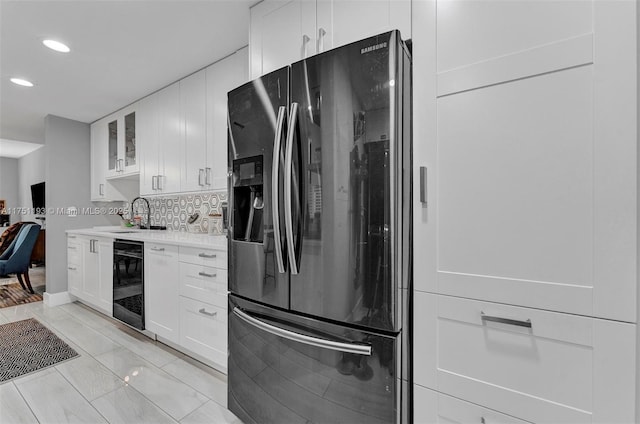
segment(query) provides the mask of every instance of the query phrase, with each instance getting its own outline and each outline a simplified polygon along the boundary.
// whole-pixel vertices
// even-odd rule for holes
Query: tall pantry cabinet
[[[437,1],[413,0],[414,129],[414,422],[527,422],[546,423],[585,422],[628,423],[640,421],[638,358],[638,103],[638,4],[633,1]]]

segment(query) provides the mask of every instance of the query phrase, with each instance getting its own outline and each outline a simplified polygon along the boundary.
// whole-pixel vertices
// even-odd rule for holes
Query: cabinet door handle
[[[120,172],[120,160],[118,159],[116,159],[116,172]]]
[[[427,206],[427,167],[421,166],[420,169],[420,201],[423,205]]]
[[[214,278],[218,275],[216,274],[208,274],[204,272],[200,272],[197,274],[204,277]]]
[[[211,185],[211,175],[212,169],[208,167],[206,168],[205,169],[205,185]]]
[[[152,176],[151,179],[152,179],[151,184],[152,182],[152,190],[156,190],[156,176]]]
[[[75,239],[77,237],[73,235],[69,235],[68,238],[73,239]]]
[[[218,256],[215,254],[210,255],[205,253],[200,253],[198,256],[202,258],[208,258],[210,259],[215,258]]]
[[[305,34],[305,35],[302,36],[302,45],[303,59],[307,57],[308,56],[307,47],[308,44],[310,40],[310,37]]]
[[[120,171],[123,172],[124,170],[124,159],[120,159],[119,162],[120,160]]]
[[[532,322],[530,319],[524,320],[518,320],[507,318],[495,316],[487,315],[482,311],[480,312],[483,323],[488,322],[493,322],[510,325],[528,328],[532,328]]]
[[[163,182],[164,178],[162,175],[157,175],[157,190],[163,190],[163,184],[160,184]]]
[[[74,246],[68,246],[68,249],[72,249],[76,250],[77,248]]]
[[[317,53],[320,53],[324,51],[324,37],[326,34],[326,30],[323,28],[321,26],[318,30],[318,40]]]
[[[209,316],[214,317],[217,315],[217,312],[207,312],[205,308],[201,308],[199,311],[199,313]]]
[[[151,247],[150,249],[151,251],[155,251],[160,252],[165,251],[165,248],[161,248]]]
[[[77,268],[75,267],[68,267],[68,270],[77,270]]]
[[[104,184],[99,184],[99,195],[103,196],[104,194]]]
[[[203,179],[204,169],[199,169],[198,181],[198,185],[201,186],[203,186]]]

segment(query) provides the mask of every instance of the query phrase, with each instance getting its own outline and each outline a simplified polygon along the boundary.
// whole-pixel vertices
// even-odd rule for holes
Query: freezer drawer
[[[228,406],[244,423],[367,423],[398,422],[400,395],[398,348],[400,336],[393,337],[364,332],[308,319],[296,319],[295,315],[277,311],[230,296],[229,313],[229,363]]]

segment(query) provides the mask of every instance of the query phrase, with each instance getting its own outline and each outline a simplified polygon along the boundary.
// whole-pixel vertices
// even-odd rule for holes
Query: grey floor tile
[[[39,423],[13,383],[10,382],[0,385],[0,423],[24,424]]]
[[[58,424],[69,423],[105,423],[104,419],[88,401],[82,397],[78,391],[58,372],[54,372],[20,383],[16,383],[16,386],[28,404],[38,420],[42,423],[54,423]]]
[[[174,418],[179,420],[206,402],[208,398],[184,383],[124,348],[98,355],[96,359],[113,371],[121,378],[157,405]]]
[[[127,424],[131,423],[142,424],[147,424],[175,423],[177,422],[137,391],[131,387],[125,386],[109,393],[97,399],[92,402],[93,406],[112,424]]]
[[[90,356],[83,356],[63,363],[56,366],[56,368],[85,398],[91,401],[120,387],[124,386],[124,381],[120,379],[110,370]]]
[[[163,370],[192,387],[209,398],[215,401],[222,406],[226,406],[227,402],[227,383],[217,376],[215,371],[211,371],[205,370],[182,359],[178,359],[162,367]]]
[[[222,407],[214,401],[210,401],[180,421],[183,424],[243,424],[235,415],[225,408]]]
[[[76,319],[72,318],[58,321],[49,324],[60,331],[63,335],[84,350],[93,355],[98,355],[115,349],[120,346],[111,339],[101,334],[94,329],[86,326]]]

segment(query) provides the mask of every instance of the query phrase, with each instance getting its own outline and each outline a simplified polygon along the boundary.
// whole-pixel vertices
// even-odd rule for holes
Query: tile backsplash
[[[207,233],[209,224],[209,213],[216,213],[222,214],[222,203],[227,201],[227,192],[224,191],[190,194],[162,197],[148,198],[150,208],[151,224],[166,226],[168,230],[198,233]],[[197,212],[199,215],[198,219],[192,224],[187,223],[188,218]]]

